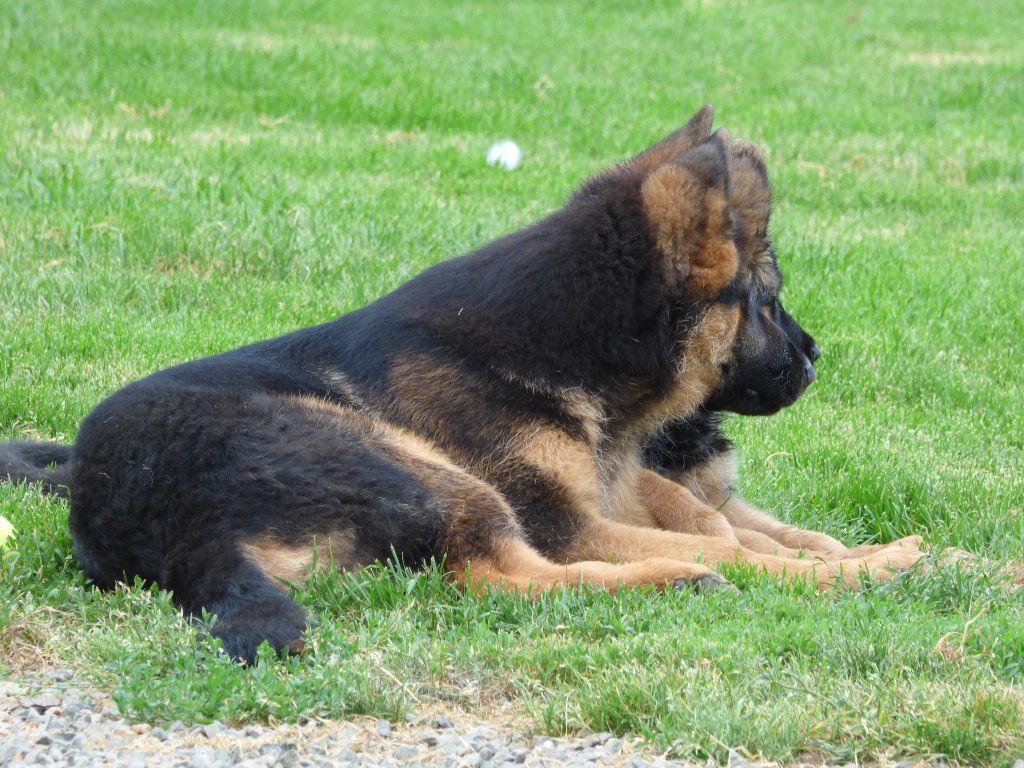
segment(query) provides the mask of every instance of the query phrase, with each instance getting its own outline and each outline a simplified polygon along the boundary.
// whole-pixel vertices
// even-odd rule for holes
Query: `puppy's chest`
[[[601,513],[607,518],[638,525],[648,525],[653,523],[646,511],[638,501],[637,486],[639,475],[642,468],[639,446],[634,440],[620,440],[615,442],[605,441],[595,453],[595,464],[597,471],[599,504]]]

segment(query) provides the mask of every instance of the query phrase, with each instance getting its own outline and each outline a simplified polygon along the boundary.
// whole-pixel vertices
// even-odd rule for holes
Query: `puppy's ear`
[[[644,179],[641,189],[644,211],[656,246],[664,258],[668,271],[680,289],[692,298],[711,299],[732,281],[738,269],[738,253],[732,238],[732,226],[729,202],[729,180],[725,133],[720,131],[671,162],[656,169]]]
[[[653,171],[661,166],[674,160],[693,147],[708,138],[714,115],[713,107],[709,104],[704,106],[683,126],[656,144],[640,153],[626,163],[627,167],[634,168],[647,172]]]
[[[730,188],[730,204],[735,215],[750,234],[764,236],[767,231],[771,205],[771,189],[763,156],[760,150],[753,144],[736,140],[728,143],[727,152]]]

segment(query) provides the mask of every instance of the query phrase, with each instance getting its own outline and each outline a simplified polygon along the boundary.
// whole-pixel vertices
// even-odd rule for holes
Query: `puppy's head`
[[[814,341],[784,309],[779,301],[781,275],[769,232],[771,190],[762,154],[751,143],[730,140],[723,130],[710,135],[713,112],[706,106],[679,130],[625,164],[626,170],[642,175],[641,196],[648,226],[669,285],[680,301],[699,308],[704,321],[689,343],[687,355],[703,358],[689,361],[717,365],[717,381],[706,407],[748,414],[769,414],[793,403],[815,378],[814,362],[821,353]]]
[[[721,294],[721,300],[738,305],[741,317],[730,361],[724,364],[721,382],[707,405],[714,410],[726,410],[749,415],[767,415],[793,404],[816,378],[814,363],[820,356],[820,350],[814,340],[783,307],[779,298],[782,278],[769,229],[771,202],[771,189],[763,157],[756,147],[745,142],[732,141],[727,150],[730,184],[729,200],[733,215],[733,239],[738,251],[740,266],[732,284]]]

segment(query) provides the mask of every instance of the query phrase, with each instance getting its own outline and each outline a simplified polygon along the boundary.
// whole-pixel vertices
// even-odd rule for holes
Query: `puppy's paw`
[[[248,602],[233,607],[231,611],[215,618],[210,628],[211,634],[221,639],[223,651],[233,659],[248,664],[256,663],[259,648],[265,641],[278,653],[292,655],[301,654],[305,648],[303,636],[309,623],[300,608],[283,594],[280,599]]]
[[[887,549],[862,559],[863,568],[880,580],[887,580],[893,578],[901,572],[909,569],[924,558],[927,554],[919,550],[915,551],[902,549]]]
[[[846,549],[840,559],[851,559],[862,558],[889,551],[897,551],[920,552],[923,544],[922,536],[912,535],[890,542],[877,544],[863,545]]]

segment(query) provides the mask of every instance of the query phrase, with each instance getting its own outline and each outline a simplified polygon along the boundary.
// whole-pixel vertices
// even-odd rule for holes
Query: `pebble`
[[[25,681],[0,681],[0,766],[45,765],[91,768],[298,768],[442,766],[446,768],[512,768],[518,765],[552,768],[665,768],[719,768],[713,761],[703,765],[665,759],[633,739],[602,732],[564,738],[520,732],[508,725],[475,720],[466,715],[407,715],[394,724],[391,720],[316,721],[301,725],[245,725],[237,728],[219,721],[191,726],[178,721],[154,725],[126,721],[106,693],[83,690],[71,670],[54,669]],[[766,768],[733,751],[726,765],[732,768]],[[889,764],[893,768],[913,768],[909,763]],[[1012,768],[1024,768],[1024,760],[1016,760]]]
[[[411,760],[418,756],[419,750],[413,745],[406,744],[397,748],[394,753],[394,758],[405,761]]]

